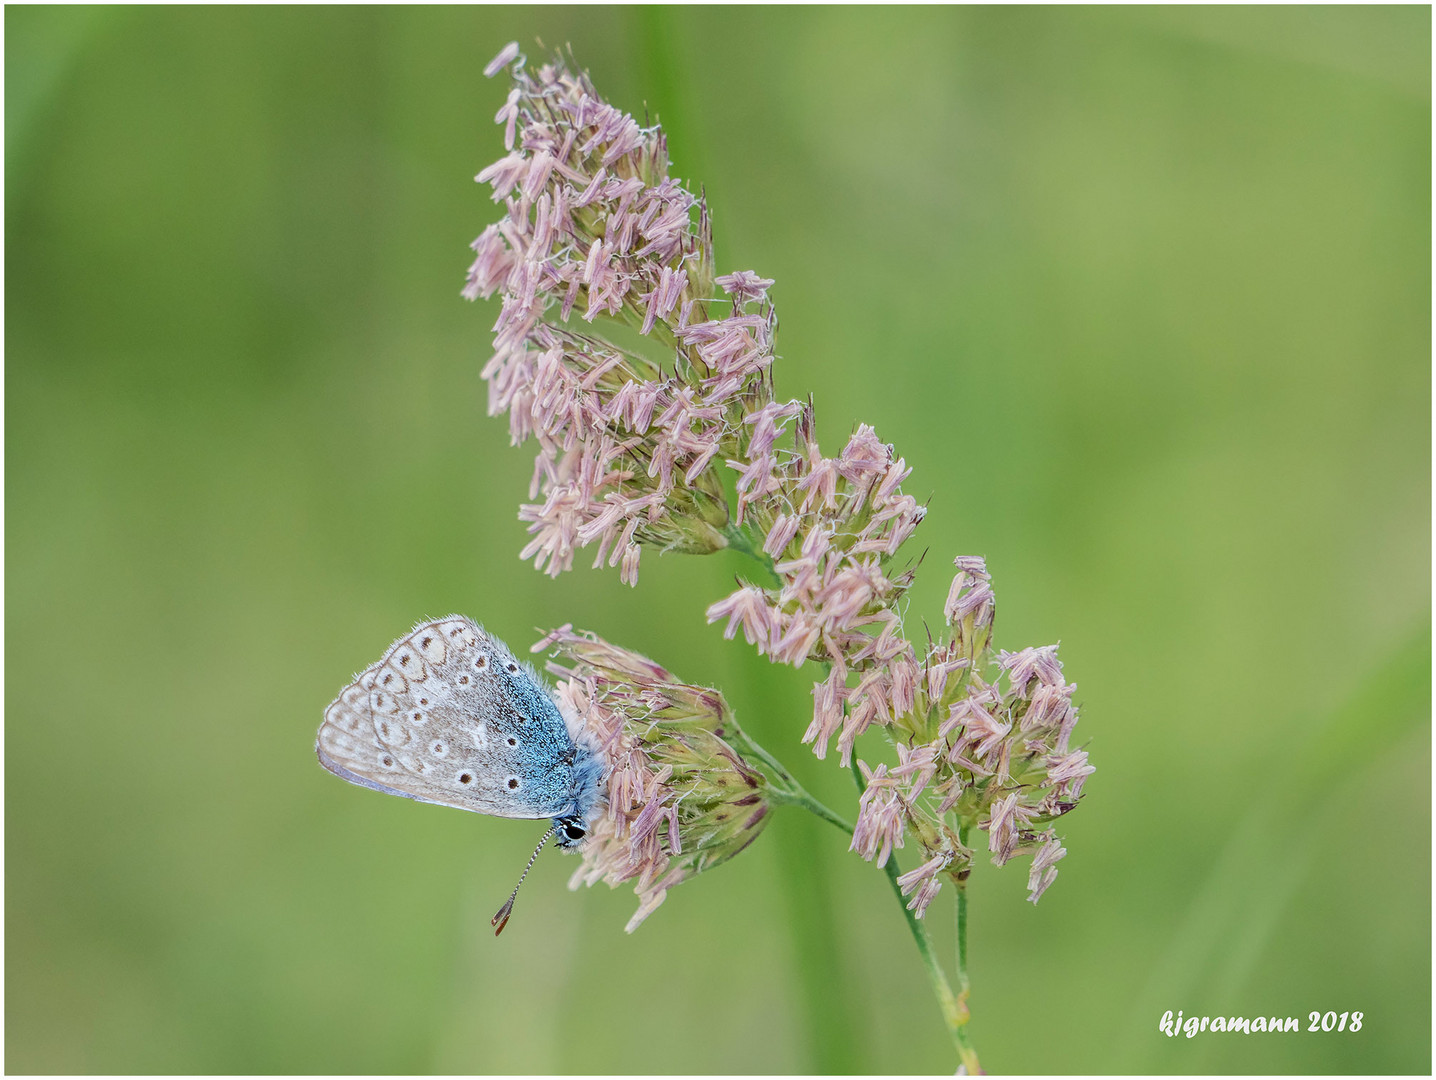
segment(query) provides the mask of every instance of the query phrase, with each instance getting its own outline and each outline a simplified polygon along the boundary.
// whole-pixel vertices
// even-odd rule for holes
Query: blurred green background
[[[1430,1072],[1430,12],[1427,7],[1226,9],[6,8],[6,1070],[12,1072],[951,1072],[956,1062],[886,881],[820,822],[786,810],[743,858],[683,886],[630,938],[631,891],[565,891],[571,860],[541,858],[501,940],[488,928],[539,828],[378,797],[324,774],[311,751],[322,710],[349,677],[422,616],[469,612],[522,650],[546,627],[571,620],[725,690],[746,725],[824,799],[851,815],[851,778],[796,745],[810,709],[807,673],[771,667],[701,617],[730,586],[737,559],[647,555],[637,591],[586,567],[552,582],[516,560],[532,452],[511,449],[479,379],[497,306],[460,301],[469,242],[496,213],[472,175],[502,152],[492,117],[507,89],[479,71],[505,41],[568,43],[611,101],[668,127],[675,174],[707,186],[722,270],[752,268],[778,280],[780,396],[816,395],[821,444],[833,454],[856,421],[872,422],[915,469],[907,490],[932,502],[909,620],[939,622],[953,554],[986,554],[1000,601],[999,645],[1061,643],[1097,772],[1065,830],[1070,855],[1040,907],[1024,904],[1025,869],[980,867],[972,884],[973,1036],[987,1068],[1003,1072]],[[1165,1009],[1213,1015],[1363,1011],[1361,1032],[1165,1039],[1156,1028]],[[944,951],[952,941],[950,896],[929,913]]]

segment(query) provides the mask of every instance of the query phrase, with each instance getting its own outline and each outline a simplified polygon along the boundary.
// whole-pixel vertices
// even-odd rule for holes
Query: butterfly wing
[[[516,712],[506,680],[521,669],[506,646],[461,615],[421,624],[391,647],[380,661],[364,671],[327,709],[315,745],[320,764],[348,782],[411,799],[509,818],[543,818],[561,810],[535,798],[534,751],[520,725],[529,719]]]

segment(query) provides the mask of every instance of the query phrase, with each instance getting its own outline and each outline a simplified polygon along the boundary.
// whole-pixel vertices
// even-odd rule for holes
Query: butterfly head
[[[588,739],[581,737],[576,739],[571,750],[572,758],[569,788],[572,798],[569,808],[564,812],[553,817],[553,835],[558,845],[567,850],[574,850],[583,846],[595,819],[601,811],[603,802],[602,788],[605,769],[602,754],[593,749]]]
[[[569,849],[581,847],[588,834],[588,827],[586,822],[575,815],[554,818],[554,836],[557,844],[562,848]]]

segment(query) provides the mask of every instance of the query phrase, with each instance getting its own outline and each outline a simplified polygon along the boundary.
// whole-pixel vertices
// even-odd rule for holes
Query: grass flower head
[[[670,888],[733,857],[755,840],[766,824],[771,806],[767,778],[738,751],[747,741],[720,692],[683,683],[649,659],[565,626],[546,637],[535,649],[552,648],[557,656],[548,669],[561,679],[558,689],[560,707],[588,744],[596,746],[605,762],[606,809],[593,829],[570,887],[604,881],[613,886],[633,880],[641,904],[626,928],[631,932],[662,903]]]
[[[645,658],[564,628],[546,640],[558,653],[565,709],[608,754],[608,810],[574,883],[635,881],[641,903],[630,930],[662,901],[668,888],[734,855],[758,836],[771,804],[796,803],[851,831],[851,850],[889,871],[926,959],[932,946],[918,923],[948,881],[962,906],[980,831],[996,864],[1030,855],[1029,896],[1035,903],[1051,886],[1066,852],[1051,823],[1076,808],[1093,767],[1071,738],[1079,714],[1055,646],[991,652],[997,602],[985,558],[959,555],[944,607],[944,633],[919,643],[907,636],[907,600],[920,560],[903,553],[927,511],[904,487],[912,469],[870,425],[859,423],[832,457],[818,445],[814,401],[779,399],[773,386],[777,323],[770,280],[748,270],[718,274],[706,204],[671,175],[665,136],[603,101],[586,75],[573,72],[562,56],[532,72],[511,45],[487,69],[510,68],[514,84],[498,115],[507,154],[478,174],[504,213],[477,238],[464,296],[502,296],[492,356],[485,368],[492,414],[508,413],[512,440],[538,443],[529,503],[519,509],[532,537],[520,554],[556,577],[586,547],[635,585],[643,547],[703,554],[729,547],[753,558],[756,568],[705,613],[774,662],[814,671],[811,717],[793,725],[794,739],[854,770],[862,790],[853,827],[814,801],[771,756],[742,735],[719,692],[682,683]],[[961,1031],[968,1015],[933,962],[928,969],[966,1068],[978,1062]],[[919,848],[920,866],[900,874],[894,852]]]

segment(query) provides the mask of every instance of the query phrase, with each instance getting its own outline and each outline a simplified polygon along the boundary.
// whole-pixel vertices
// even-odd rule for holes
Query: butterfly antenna
[[[511,914],[516,896],[525,878],[545,844],[556,830],[556,826],[551,826],[540,840],[510,896],[492,918],[491,925],[496,926],[495,933],[496,937],[501,933]]]

